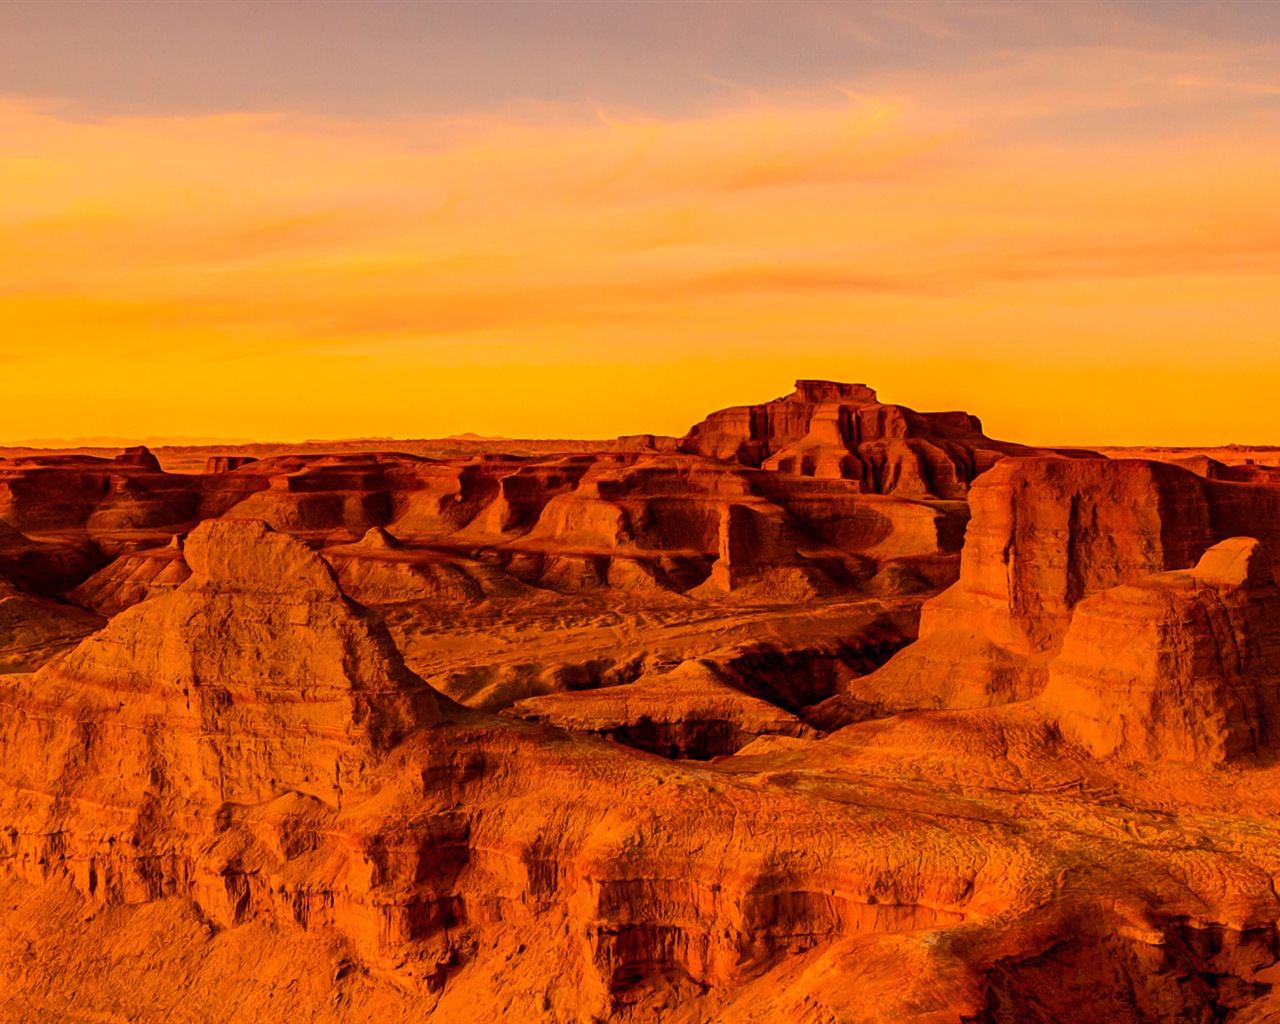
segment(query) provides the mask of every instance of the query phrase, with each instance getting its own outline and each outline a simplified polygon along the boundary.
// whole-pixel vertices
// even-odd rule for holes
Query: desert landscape
[[[802,380],[784,398],[713,412],[680,438],[647,435],[582,445],[469,440],[472,452],[439,454],[446,442],[247,454],[210,449],[197,471],[192,452],[10,453],[0,463],[0,896],[0,1017],[16,1021],[424,1021],[829,1022],[1266,1021],[1279,1019],[1280,729],[1280,468],[1188,450],[1148,451],[1142,459],[988,439],[976,416],[882,404],[867,385]]]
[[[1280,1024],[1280,5],[1260,0],[0,0],[0,1024]]]

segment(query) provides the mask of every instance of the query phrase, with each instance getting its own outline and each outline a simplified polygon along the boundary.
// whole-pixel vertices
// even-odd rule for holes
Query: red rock
[[[140,445],[125,448],[122,454],[116,457],[115,461],[137,466],[156,472],[161,472],[161,466],[158,460],[146,445]]]
[[[69,592],[68,596],[71,601],[100,615],[111,616],[141,601],[172,592],[191,575],[184,557],[180,537],[176,534],[169,545],[122,555]]]
[[[1164,571],[1189,568],[1217,540],[1241,534],[1262,537],[1270,550],[1278,539],[1280,487],[1210,482],[1182,469],[1154,462],[1074,459],[1016,459],[1001,463],[982,477],[970,494],[971,514],[957,583],[922,606],[919,641],[851,692],[864,704],[885,707],[973,707],[1031,698],[1044,687],[1050,661],[1059,651],[1077,603],[1090,595]]]
[[[357,544],[333,546],[324,550],[324,557],[333,566],[344,593],[363,604],[378,605],[418,601],[429,601],[443,605],[475,603],[486,596],[482,583],[466,571],[466,563],[452,560],[435,552],[408,548],[391,534],[380,527],[372,527]]]
[[[205,469],[206,474],[214,474],[231,472],[258,461],[256,458],[248,456],[225,456],[213,456],[207,459]]]
[[[772,735],[806,738],[820,735],[795,716],[726,684],[715,670],[705,664],[685,663],[669,673],[645,676],[633,683],[599,689],[556,693],[522,699],[503,712],[509,716],[616,739],[625,744],[670,758],[708,759],[732,754],[761,736]]]
[[[226,472],[166,473],[101,459],[0,462],[0,561],[78,583],[109,554],[125,556],[98,580],[122,601],[135,566],[179,562],[169,537],[189,531],[190,580],[126,609],[68,653],[50,610],[98,624],[76,608],[0,586],[0,644],[28,629],[40,655],[0,680],[0,1020],[244,1020],[530,1022],[1061,1022],[1260,1021],[1276,1011],[1280,793],[1275,726],[1278,598],[1261,553],[1280,539],[1280,490],[1259,474],[1087,460],[1007,458],[975,480],[983,459],[1016,451],[976,437],[968,416],[917,417],[853,386],[806,382],[755,437],[724,421],[720,438],[783,447],[724,459],[652,444],[461,441],[432,459],[341,444],[336,454],[277,454]],[[960,572],[955,589],[923,609],[924,638],[906,648],[928,593]],[[974,506],[962,556],[966,501],[939,499],[954,475]],[[254,509],[294,536],[234,518]],[[96,553],[80,577],[68,552]],[[877,434],[846,447],[853,424]]]
[[[64,603],[26,593],[0,576],[0,674],[33,671],[70,647],[101,626],[103,621],[99,616]]]
[[[737,407],[714,413],[691,430],[680,443],[683,451],[787,473],[858,481],[865,491],[914,498],[963,499],[973,478],[1008,454],[1035,455],[1037,450],[986,438],[976,417],[960,412],[922,414],[901,406],[880,404],[875,391],[863,385],[800,380],[793,394],[762,405]]]
[[[258,803],[290,790],[335,803],[363,788],[378,756],[409,728],[438,720],[447,703],[408,671],[382,624],[345,597],[331,568],[303,544],[250,519],[205,522],[186,539],[185,554],[192,576],[176,590],[120,612],[103,631],[33,678],[30,685],[44,704],[88,707],[103,716],[100,748],[81,735],[66,735],[46,753],[51,762],[27,761],[37,783],[43,773],[108,772],[124,790],[147,791],[149,766],[158,758],[174,766],[165,783],[186,799]]]
[[[1076,605],[1060,654],[1054,659],[1041,703],[1066,735],[1099,756],[1114,755],[1130,759],[1216,762],[1280,747],[1280,592],[1272,577],[1270,558],[1252,538],[1234,538],[1209,548],[1194,569],[1156,574],[1089,596]]]
[[[39,459],[11,459],[0,462],[0,519],[25,534],[78,530],[115,555],[135,537],[158,542],[192,525],[200,500],[190,478],[123,461],[81,457],[48,457]]]

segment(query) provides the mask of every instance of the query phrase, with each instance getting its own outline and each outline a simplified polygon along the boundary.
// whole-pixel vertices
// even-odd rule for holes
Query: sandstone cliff
[[[1192,570],[1161,573],[1092,595],[1077,604],[1060,653],[1051,664],[1049,681],[1040,701],[1065,734],[1099,756],[1117,755],[1135,760],[1173,759],[1206,764],[1280,748],[1280,591],[1273,580],[1270,558],[1253,538],[1235,538],[1211,547]]]

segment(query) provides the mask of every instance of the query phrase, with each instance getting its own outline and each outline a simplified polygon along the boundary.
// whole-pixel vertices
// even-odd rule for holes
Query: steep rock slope
[[[530,721],[543,722],[571,730],[605,736],[664,757],[706,759],[733,754],[760,736],[815,737],[819,734],[794,715],[727,684],[709,664],[687,662],[668,673],[643,677],[626,685],[527,697],[502,713]]]
[[[0,673],[30,672],[100,627],[103,621],[99,616],[72,605],[27,593],[0,576]]]
[[[246,1021],[270,1016],[273,996],[310,1020],[655,1022],[1027,1020],[1116,1021],[1215,1020],[1261,1001],[1277,969],[1280,772],[1262,768],[1245,780],[1185,773],[1138,779],[1075,748],[1035,706],[915,713],[857,724],[819,741],[810,735],[760,740],[716,763],[673,762],[591,736],[463,711],[407,671],[380,620],[342,595],[332,568],[309,547],[254,521],[206,522],[187,541],[191,578],[175,591],[131,607],[65,657],[0,688],[0,890],[11,910],[0,921],[0,1007],[20,1020],[63,1016]],[[1170,815],[1169,793],[1193,813]]]
[[[0,521],[31,536],[50,531],[77,531],[92,538],[102,549],[116,555],[139,536],[161,543],[191,524],[197,513],[200,494],[190,478],[161,472],[153,459],[136,452],[113,460],[72,456],[0,460]]]
[[[892,707],[970,707],[1030,698],[1044,688],[1050,660],[1058,654],[1077,604],[1088,596],[1157,573],[1191,568],[1213,543],[1235,536],[1258,537],[1272,554],[1280,537],[1280,489],[1271,485],[1211,481],[1174,466],[1154,462],[1051,458],[1006,460],[979,479],[970,495],[971,514],[962,555],[959,582],[922,606],[919,641],[863,682],[853,694],[865,713]]]
[[[159,784],[172,799],[202,803],[257,803],[288,789],[337,804],[344,793],[363,790],[378,756],[409,729],[438,718],[444,701],[408,671],[381,623],[344,597],[330,568],[302,544],[255,521],[209,521],[189,535],[185,553],[192,575],[177,591],[126,610],[67,655],[19,683],[14,699],[23,709],[5,719],[7,777],[39,792],[51,782],[72,787],[108,785],[113,798],[128,802]],[[22,743],[15,732],[29,726],[31,706],[59,709],[64,716],[42,747]],[[93,723],[88,729],[76,726],[82,717]]]
[[[979,869],[972,840],[944,845],[925,823],[903,825],[916,844],[891,855],[892,868],[865,841],[875,823],[851,818],[815,847],[816,811],[781,793],[763,800],[755,787],[693,775],[671,777],[671,765],[608,743],[589,743],[499,720],[472,719],[406,671],[382,626],[341,594],[332,570],[304,545],[253,520],[204,523],[186,542],[192,577],[174,592],[125,610],[75,651],[0,693],[0,865],[27,883],[50,885],[65,879],[100,908],[174,898],[189,900],[222,929],[264,919],[332,931],[364,969],[430,995],[457,971],[454,1013],[479,991],[492,1014],[493,929],[500,928],[497,956],[510,957],[518,939],[536,950],[540,971],[558,961],[566,974],[553,999],[529,1002],[547,1020],[617,1012],[647,1021],[677,1001],[723,990],[746,969],[850,928],[886,932],[964,920],[976,891],[998,902],[1010,869]],[[783,861],[787,871],[816,872],[798,897],[777,873]],[[686,841],[697,821],[725,840],[691,850]],[[498,986],[508,999],[536,1000],[518,974]],[[730,822],[757,822],[739,835]],[[938,852],[920,860],[920,842]]]

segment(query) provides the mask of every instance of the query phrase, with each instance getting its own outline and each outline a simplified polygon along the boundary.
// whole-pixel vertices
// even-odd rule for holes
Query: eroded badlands
[[[1280,469],[1196,452],[1107,453],[1034,449],[986,438],[976,417],[884,405],[864,386],[802,380],[785,399],[713,413],[681,439],[646,435],[605,443],[468,442],[474,451],[287,451],[127,452],[109,457],[26,452],[0,461],[0,1020],[17,1021],[805,1022],[1259,1022],[1280,1020],[1280,765]]]

